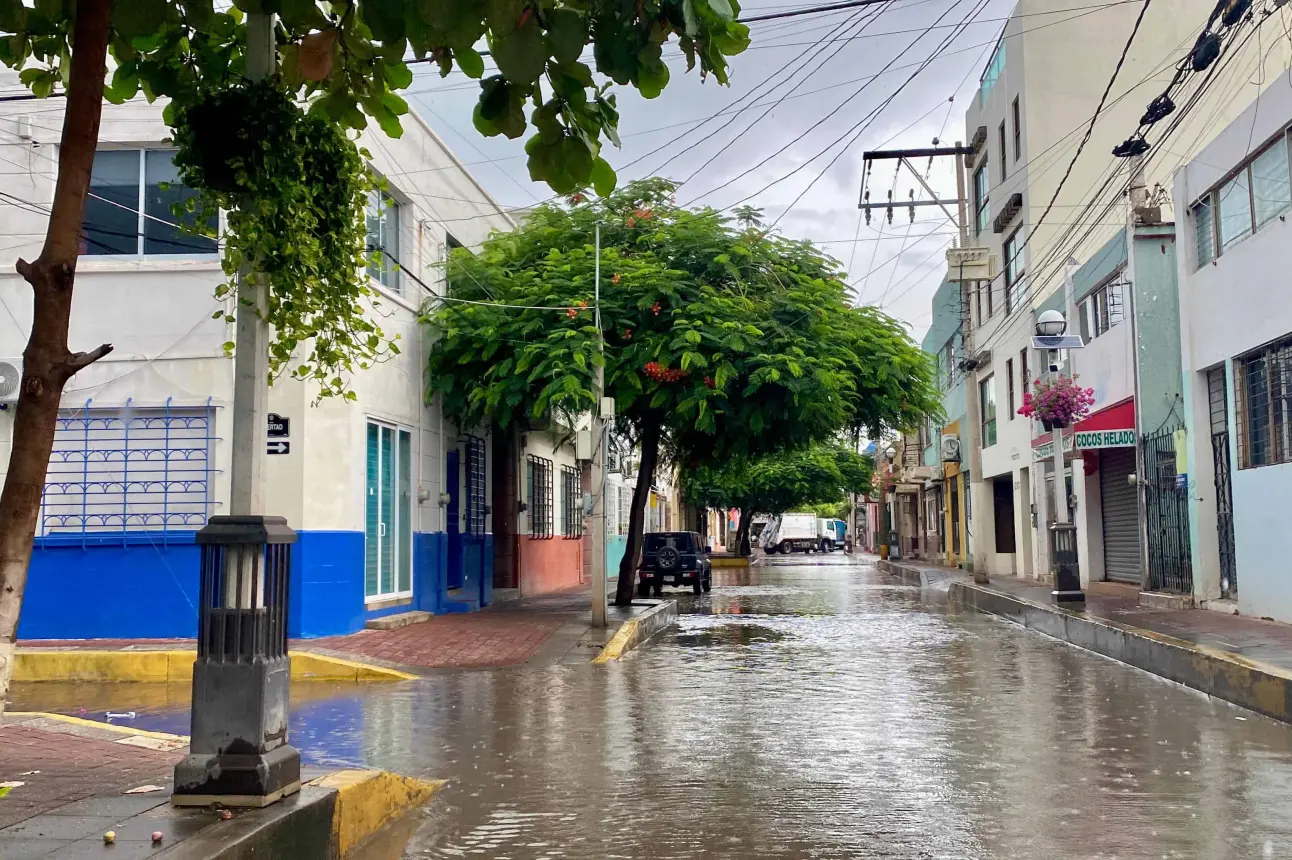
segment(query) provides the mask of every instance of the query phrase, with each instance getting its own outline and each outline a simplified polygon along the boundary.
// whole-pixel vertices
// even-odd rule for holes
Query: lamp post
[[[892,540],[895,523],[895,512],[890,506],[887,484],[886,479],[881,486],[882,539],[881,556],[885,558],[890,558],[894,557]],[[895,462],[896,450],[890,444],[883,452],[888,462],[890,473],[895,472]],[[892,504],[895,508],[896,493],[894,492]],[[900,549],[896,557],[900,557]]]
[[[229,515],[213,516],[195,538],[200,550],[197,658],[193,667],[190,752],[175,768],[172,803],[177,806],[205,806],[264,807],[300,790],[300,754],[287,741],[290,670],[287,625],[292,544],[297,538],[284,517],[264,516],[266,441],[270,328],[259,310],[267,305],[269,287],[263,276],[246,269],[240,272],[235,355]],[[247,78],[260,81],[276,74],[275,14],[253,11],[247,15]]]
[[[1050,564],[1054,581],[1053,600],[1061,604],[1083,604],[1086,598],[1080,584],[1077,550],[1076,526],[1069,522],[1063,446],[1063,431],[1065,424],[1052,422],[1053,467],[1054,471],[1054,521],[1050,526]],[[1036,334],[1041,338],[1056,338],[1064,335],[1067,329],[1066,317],[1059,311],[1052,309],[1039,313],[1035,326]],[[1049,349],[1047,365],[1050,378],[1058,375],[1058,349]]]

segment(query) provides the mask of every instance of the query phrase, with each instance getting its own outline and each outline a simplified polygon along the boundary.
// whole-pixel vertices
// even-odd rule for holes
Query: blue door
[[[446,509],[447,556],[447,589],[458,589],[463,587],[463,547],[460,526],[460,504],[459,451],[446,451],[446,465],[445,486],[448,490],[449,500]]]

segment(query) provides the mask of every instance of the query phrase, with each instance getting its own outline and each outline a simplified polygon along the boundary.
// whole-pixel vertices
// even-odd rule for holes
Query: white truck
[[[790,553],[796,551],[808,552],[819,549],[821,540],[817,516],[811,513],[789,513],[776,516],[763,531],[760,543],[767,554]]]

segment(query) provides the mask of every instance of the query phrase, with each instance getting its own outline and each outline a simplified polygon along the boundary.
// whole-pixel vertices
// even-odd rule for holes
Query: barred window
[[[1237,444],[1239,468],[1253,468],[1292,461],[1292,335],[1235,359],[1235,387],[1238,434]]]
[[[468,435],[465,442],[466,510],[466,532],[471,535],[481,535],[485,534],[486,500],[486,464],[485,443],[483,438]]]
[[[131,532],[166,532],[195,531],[203,526],[215,507],[211,491],[214,410],[209,406],[195,408],[161,407],[92,408],[88,402],[82,409],[61,412],[57,419],[54,442],[43,491],[38,534],[43,535],[124,535]]]
[[[617,533],[620,535],[628,535],[633,489],[625,485],[620,487],[618,509],[618,524]]]
[[[564,464],[561,468],[563,509],[562,524],[562,533],[565,538],[572,539],[581,537],[583,532],[582,513],[582,498],[580,474],[576,468]]]
[[[551,460],[531,455],[527,459],[527,499],[531,537],[549,538],[553,537],[554,524],[553,481],[553,464]]]

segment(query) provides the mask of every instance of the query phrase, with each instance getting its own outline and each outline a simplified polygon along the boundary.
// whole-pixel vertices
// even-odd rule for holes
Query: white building
[[[1285,571],[1292,544],[1286,513],[1292,508],[1292,308],[1285,299],[1292,260],[1292,224],[1287,223],[1290,202],[1288,136],[1292,120],[1292,85],[1285,74],[1273,77],[1264,92],[1177,173],[1173,194],[1181,209],[1179,272],[1187,448],[1182,452],[1190,489],[1194,595],[1199,601],[1232,600],[1242,613],[1292,622],[1292,584]]]
[[[1214,4],[1172,0],[1149,6],[1081,156],[1074,158],[1142,7],[1132,3],[1079,12],[1059,0],[1021,0],[1013,11],[966,116],[966,138],[976,148],[967,165],[970,246],[987,248],[996,261],[997,277],[974,288],[966,322],[973,337],[966,396],[977,396],[980,415],[981,479],[973,481],[974,551],[989,573],[1035,577],[1049,575],[1047,523],[1054,519],[1053,464],[1033,454],[1050,439],[1016,413],[1028,383],[1043,368],[1029,346],[1037,309],[1068,304],[1060,288],[1081,264],[1091,264],[1130,221],[1125,192],[1131,175],[1127,161],[1111,157],[1112,148],[1135,132],[1147,105],[1162,92],[1202,31]],[[1255,96],[1244,84],[1263,70],[1268,81],[1286,69],[1289,45],[1270,39],[1237,41],[1227,51],[1214,83],[1194,105],[1179,110],[1184,119],[1165,145],[1153,149],[1143,161],[1143,180],[1163,224],[1173,221],[1169,198],[1158,186],[1169,187],[1172,171]],[[1064,496],[1077,497],[1069,464]],[[1149,138],[1153,142],[1172,121],[1163,121]],[[1205,76],[1195,75],[1187,91],[1192,92]]]
[[[222,348],[233,328],[212,314],[235,307],[212,296],[223,278],[214,243],[175,231],[168,203],[183,190],[160,186],[174,179],[160,104],[105,105],[87,215],[86,247],[78,265],[70,342],[75,350],[110,341],[116,350],[67,384],[18,634],[23,638],[188,637],[195,634],[198,566],[194,534],[208,516],[225,511],[228,494],[233,363]],[[483,432],[447,425],[438,409],[423,403],[426,340],[415,316],[426,298],[444,289],[442,261],[450,244],[473,245],[513,224],[424,121],[409,113],[398,141],[370,131],[363,136],[374,170],[389,182],[389,194],[374,203],[368,219],[373,237],[400,266],[370,272],[381,299],[373,311],[387,333],[400,335],[403,354],[353,377],[358,403],[315,402],[314,389],[289,379],[274,383],[268,404],[280,421],[266,465],[267,513],[283,515],[298,534],[292,557],[290,635],[311,636],[353,632],[374,616],[416,609],[438,612],[471,609],[489,602],[492,583],[489,444]],[[53,192],[63,105],[55,101],[12,101],[0,113],[0,230],[9,259],[38,255]],[[31,320],[31,292],[10,266],[0,267],[0,358],[20,362]]]

